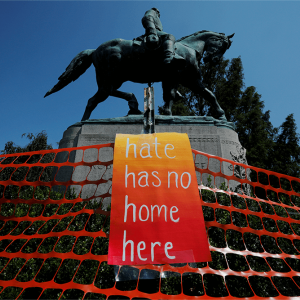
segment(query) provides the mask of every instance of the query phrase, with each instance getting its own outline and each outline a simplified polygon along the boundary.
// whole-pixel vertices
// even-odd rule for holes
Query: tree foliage
[[[278,128],[274,127],[270,120],[270,110],[264,111],[265,107],[264,102],[254,86],[245,87],[243,69],[241,57],[230,59],[222,59],[219,64],[213,66],[210,62],[201,65],[202,81],[205,87],[212,91],[217,98],[220,105],[225,111],[228,122],[234,122],[242,146],[247,149],[247,164],[297,177],[300,177],[300,159],[299,136],[296,131],[297,127],[294,119],[293,114],[288,115],[282,125]],[[187,88],[180,85],[178,90],[182,96],[174,104],[172,110],[173,115],[190,116],[197,116],[214,115],[213,109],[206,100],[191,91]],[[159,113],[163,114],[163,107],[159,107]]]
[[[5,145],[4,150],[1,150],[1,154],[7,154],[20,153],[33,151],[48,150],[49,150],[53,149],[51,144],[48,144],[48,140],[47,142],[48,137],[45,131],[41,131],[41,132],[35,135],[32,133],[27,133],[22,134],[22,137],[26,137],[30,141],[27,145],[23,147],[15,145],[15,143],[11,141],[8,141]]]
[[[272,153],[271,158],[272,156],[271,166],[274,171],[296,177],[300,177],[300,155],[299,136],[296,132],[297,128],[293,114],[289,114],[286,118],[282,125],[279,128],[279,133],[275,135],[274,139],[275,143]]]

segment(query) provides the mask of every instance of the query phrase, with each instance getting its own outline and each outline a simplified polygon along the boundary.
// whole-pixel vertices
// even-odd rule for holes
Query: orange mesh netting
[[[272,297],[279,299],[291,299],[300,295],[300,262],[298,258],[300,247],[300,183],[299,179],[238,163],[193,150],[195,157],[195,166],[213,261],[208,263],[196,263],[164,265],[125,266],[107,266],[107,257],[113,153],[113,144],[82,147],[5,155],[0,156],[0,190],[1,206],[0,277],[2,289],[0,298],[39,299],[75,299],[109,299],[178,299],[198,297],[206,298],[225,297],[229,299]]]

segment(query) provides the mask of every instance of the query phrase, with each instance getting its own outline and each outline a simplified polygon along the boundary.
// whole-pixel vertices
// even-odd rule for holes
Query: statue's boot
[[[165,41],[164,41],[163,45],[162,45],[164,53],[164,64],[166,67],[166,69],[183,69],[186,63],[184,58],[178,55],[174,52],[174,41],[169,39]]]

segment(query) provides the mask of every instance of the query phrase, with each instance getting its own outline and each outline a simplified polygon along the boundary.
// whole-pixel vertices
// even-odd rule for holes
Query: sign
[[[175,263],[211,261],[211,259],[205,227],[194,164],[189,140],[187,134],[173,133],[157,133],[153,134],[130,135],[126,134],[117,134],[115,143],[112,186],[111,217],[108,260],[108,264],[117,265],[134,265]]]

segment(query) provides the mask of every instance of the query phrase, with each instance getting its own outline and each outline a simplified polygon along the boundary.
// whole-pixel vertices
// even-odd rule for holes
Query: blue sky
[[[62,73],[76,54],[86,49],[94,49],[107,40],[116,38],[131,39],[144,33],[141,20],[145,11],[152,7],[159,8],[164,31],[171,33],[177,38],[205,29],[218,32],[223,32],[228,35],[235,33],[232,46],[225,54],[225,58],[229,59],[241,56],[243,64],[246,86],[255,86],[265,104],[265,110],[271,110],[271,120],[274,126],[280,126],[288,114],[293,113],[298,125],[300,124],[299,85],[300,60],[299,56],[300,42],[300,1],[117,1],[19,1],[0,1],[0,87],[1,118],[0,127],[0,151],[8,140],[22,146],[29,142],[20,136],[24,133],[46,131],[50,142],[55,148],[67,127],[81,120],[87,101],[97,90],[94,66],[77,80],[58,92],[44,99],[44,95],[57,81],[58,76]],[[128,110],[127,102],[121,99],[110,97],[96,108],[92,114],[91,119],[125,116]],[[125,83],[120,90],[134,93],[139,101],[141,109],[143,104],[143,84]],[[155,91],[156,107],[162,104],[162,96],[161,83],[154,84]]]

